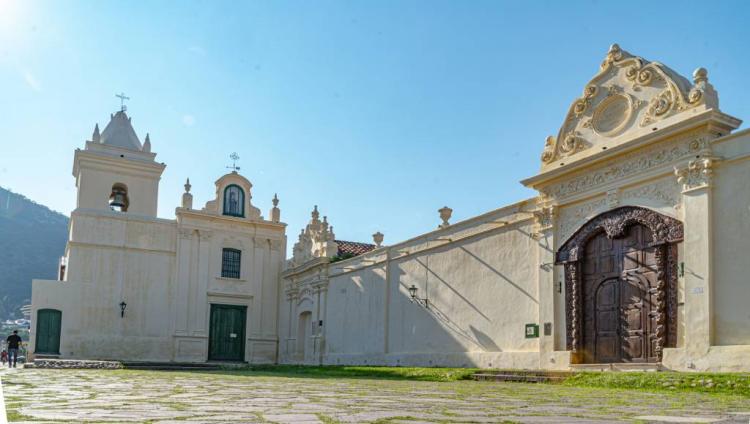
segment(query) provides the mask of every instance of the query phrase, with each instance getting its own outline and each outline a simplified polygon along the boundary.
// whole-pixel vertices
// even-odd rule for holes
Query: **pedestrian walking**
[[[22,340],[18,334],[18,330],[14,330],[12,335],[8,336],[7,340],[8,348],[8,366],[11,367],[16,368],[18,356],[18,354]]]

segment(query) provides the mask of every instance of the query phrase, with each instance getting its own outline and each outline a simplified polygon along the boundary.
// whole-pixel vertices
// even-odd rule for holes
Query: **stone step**
[[[563,381],[574,373],[567,371],[524,370],[502,370],[500,371],[484,371],[473,374],[472,377],[475,381],[491,381],[514,382],[528,382],[532,383],[547,382],[559,382]]]
[[[221,364],[215,363],[189,363],[167,362],[123,362],[124,369],[137,370],[174,371],[214,371],[219,370],[222,368]]]
[[[607,363],[605,364],[571,364],[571,369],[575,371],[589,371],[612,372],[653,372],[664,371],[665,369],[661,364],[655,363]]]
[[[62,369],[122,369],[122,363],[115,361],[84,360],[66,359],[48,359],[36,357],[33,362],[24,364],[24,368]]]
[[[128,366],[124,369],[131,370],[139,370],[162,371],[217,371],[222,369],[218,366],[208,367],[178,366],[173,366],[166,365],[162,366]]]

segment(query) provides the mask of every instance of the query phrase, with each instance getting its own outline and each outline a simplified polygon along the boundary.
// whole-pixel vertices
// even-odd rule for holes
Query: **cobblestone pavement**
[[[494,422],[551,423],[597,423],[619,421],[658,422],[721,422],[748,423],[750,419],[750,401],[746,398],[683,393],[649,393],[636,391],[578,388],[544,384],[500,383],[463,381],[446,383],[393,380],[303,378],[276,376],[259,376],[229,372],[200,373],[112,370],[19,370],[1,373],[10,421],[33,422],[266,423],[349,423],[356,422],[397,423]]]

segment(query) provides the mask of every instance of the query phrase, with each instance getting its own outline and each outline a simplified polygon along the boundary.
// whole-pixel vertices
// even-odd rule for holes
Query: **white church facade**
[[[662,64],[635,57],[613,44],[596,74],[569,108],[557,136],[548,138],[542,151],[540,172],[521,182],[539,195],[457,223],[450,223],[451,208],[440,209],[441,225],[434,231],[392,245],[382,246],[383,234],[375,233],[373,245],[339,241],[316,207],[286,261],[285,226],[275,205],[266,221],[251,204],[251,183],[234,172],[217,180],[216,198],[201,209],[193,209],[188,185],[175,221],[155,217],[158,182],[165,165],[155,163],[148,136],[141,145],[123,111],[114,116],[108,127],[75,153],[74,172],[78,189],[78,207],[72,214],[63,281],[33,281],[32,348],[38,353],[80,358],[201,362],[214,360],[273,363],[451,366],[532,369],[659,367],[676,370],[750,371],[750,279],[743,267],[750,243],[750,130],[735,131],[742,121],[720,111],[718,96],[702,67],[688,80]]]
[[[38,354],[58,354],[62,357],[160,361],[201,362],[208,360],[227,361],[272,362],[276,360],[276,315],[278,283],[285,253],[285,224],[280,222],[280,210],[274,205],[266,220],[251,202],[252,183],[234,171],[216,180],[216,197],[200,209],[193,209],[189,180],[173,221],[156,217],[159,180],[166,165],[156,162],[148,134],[141,145],[125,112],[118,111],[101,134],[97,125],[91,141],[87,141],[83,150],[76,150],[73,171],[78,191],[77,207],[71,215],[68,241],[60,281],[34,280],[32,290],[32,328],[31,349]]]

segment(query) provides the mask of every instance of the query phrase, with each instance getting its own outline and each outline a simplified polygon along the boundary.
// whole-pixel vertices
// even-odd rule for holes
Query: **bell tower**
[[[110,121],[101,133],[97,123],[90,141],[86,141],[84,149],[77,149],[74,158],[73,175],[76,179],[77,195],[77,209],[89,209],[141,215],[142,216],[157,217],[158,184],[166,165],[155,161],[156,154],[151,152],[151,142],[148,133],[141,144],[123,105],[121,110],[110,116]]]

